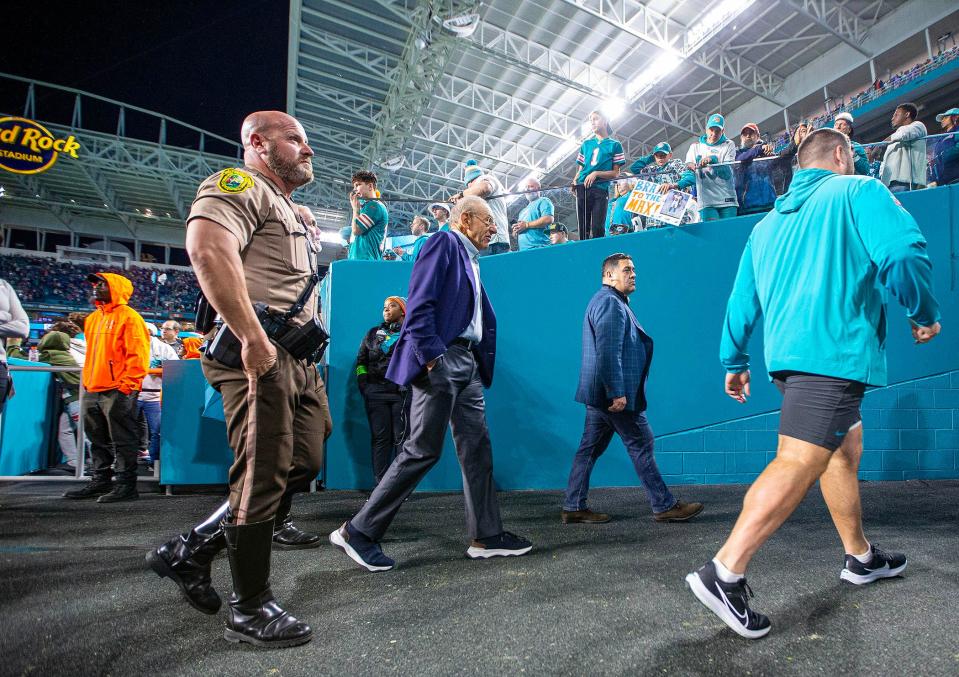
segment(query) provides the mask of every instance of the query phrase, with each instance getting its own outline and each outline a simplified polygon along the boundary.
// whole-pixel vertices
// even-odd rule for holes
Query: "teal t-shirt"
[[[356,221],[362,232],[358,235],[354,234],[348,252],[348,260],[378,260],[382,259],[381,245],[384,238],[388,221],[388,211],[384,204],[377,200],[366,200],[361,206],[359,215]]]
[[[581,168],[576,178],[576,184],[582,184],[588,174],[594,171],[609,171],[625,165],[625,154],[621,143],[609,137],[601,139],[593,136],[583,141],[576,161]],[[609,180],[595,182],[592,187],[599,188],[608,188]]]
[[[755,226],[746,244],[727,307],[720,349],[721,362],[728,372],[741,372],[749,368],[748,340],[762,317],[767,371],[798,371],[882,386],[887,384],[885,348],[887,313],[881,288],[885,288],[905,309],[906,316],[918,325],[929,326],[940,320],[939,307],[932,290],[932,267],[926,252],[926,242],[914,219],[876,178],[845,176],[821,169],[806,169],[796,172],[788,192],[776,200],[775,208]],[[908,331],[907,323],[893,322],[894,331]]]
[[[401,258],[405,261],[416,261],[422,248],[429,236],[427,235],[421,235],[414,242],[404,253]]]
[[[521,210],[518,216],[518,220],[528,222],[534,221],[545,216],[554,216],[554,206],[551,200],[545,197],[538,197]],[[546,247],[551,245],[548,232],[549,224],[535,229],[529,229],[519,234],[518,239],[519,250]]]
[[[632,218],[634,215],[630,212],[626,211],[625,206],[629,198],[629,192],[627,194],[609,202],[607,210],[606,231],[606,236],[622,234],[633,231]]]

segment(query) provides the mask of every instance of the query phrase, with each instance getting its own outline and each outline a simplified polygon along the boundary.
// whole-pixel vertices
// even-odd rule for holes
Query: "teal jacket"
[[[905,307],[908,318],[918,325],[929,326],[940,320],[938,304],[932,293],[932,270],[924,239],[914,219],[879,181],[868,177],[838,175],[823,169],[807,169],[796,172],[788,192],[776,200],[774,209],[755,226],[747,242],[728,303],[720,348],[720,360],[728,372],[739,373],[749,368],[748,340],[762,315],[766,363],[768,371],[792,370],[858,381],[877,386],[887,384],[885,348],[886,312],[881,286]]]
[[[865,150],[863,146],[857,142],[851,140],[851,144],[854,160],[855,174],[863,176],[870,176],[869,165],[869,161]]]

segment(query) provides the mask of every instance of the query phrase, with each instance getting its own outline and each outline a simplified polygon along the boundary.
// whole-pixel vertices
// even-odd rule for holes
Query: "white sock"
[[[720,580],[726,583],[735,583],[742,579],[745,575],[732,572],[716,558],[713,558],[712,562],[714,563],[717,575]]]
[[[867,543],[867,550],[862,554],[853,554],[852,556],[861,563],[865,564],[871,561],[872,557],[872,552],[871,545]]]

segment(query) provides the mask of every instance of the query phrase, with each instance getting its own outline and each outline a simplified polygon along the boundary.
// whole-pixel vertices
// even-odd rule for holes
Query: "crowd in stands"
[[[140,463],[151,473],[160,456],[162,369],[164,361],[200,358],[205,339],[194,332],[192,324],[169,319],[159,328],[132,309],[132,275],[98,271],[98,267],[67,264],[69,273],[80,277],[66,282],[75,284],[78,295],[51,299],[63,304],[67,299],[87,308],[82,312],[72,312],[46,324],[42,336],[34,342],[20,332],[3,334],[4,344],[0,356],[83,370],[55,372],[59,403],[57,447],[51,454],[46,472],[75,473],[79,455],[76,432],[82,416],[89,444],[85,452],[94,475],[108,473],[103,456],[108,447],[128,447],[129,459],[118,461],[118,480],[127,482],[126,492],[107,501],[136,498],[134,465]],[[20,301],[31,296],[32,288],[18,285],[37,269],[27,263],[59,263],[49,259],[25,256],[2,258],[3,265],[16,258],[17,268],[2,268],[0,283]],[[149,283],[149,270],[137,270],[137,276]],[[123,440],[103,438],[117,436],[124,428],[129,433]],[[95,345],[87,341],[87,335],[98,337]],[[97,416],[110,418],[107,426]],[[42,276],[52,283],[54,276]],[[86,393],[80,396],[81,383]]]
[[[764,140],[758,124],[749,122],[740,129],[738,142],[727,130],[723,114],[710,114],[701,136],[691,144],[684,159],[674,157],[669,143],[661,140],[648,155],[633,160],[626,171],[627,158],[606,117],[599,111],[591,112],[588,119],[592,133],[580,146],[572,186],[580,239],[609,236],[645,229],[768,211],[778,195],[785,193],[797,167],[798,147],[809,133],[828,124],[851,139],[855,173],[879,179],[892,191],[913,190],[954,182],[959,168],[956,134],[925,143],[930,131],[918,119],[918,107],[905,101],[896,106],[892,121],[893,134],[867,147],[854,140],[853,110],[959,57],[959,47],[954,47],[874,84],[820,115]],[[447,229],[451,207],[466,196],[481,196],[488,204],[496,230],[483,256],[566,243],[567,228],[555,219],[558,188],[544,189],[534,178],[517,187],[521,194],[508,194],[500,179],[473,159],[464,161],[464,189],[428,207],[429,215],[415,215],[410,234],[399,244],[389,242],[388,231],[406,232],[390,223],[389,202],[381,199],[374,172],[358,172],[353,178],[351,224],[340,231],[350,259],[415,261],[431,233]],[[640,180],[642,193],[650,182],[661,196],[647,195],[650,212],[638,207],[634,189]],[[945,133],[952,133],[959,118],[952,108],[936,117]],[[666,204],[681,206],[675,216],[664,211]],[[675,193],[689,194],[693,199],[686,200]]]
[[[52,304],[83,308],[90,307],[90,290],[86,278],[92,272],[111,269],[95,263],[76,263],[26,255],[4,255],[0,260],[0,278],[6,279],[19,293],[22,302],[29,304]],[[130,303],[144,311],[162,311],[168,313],[193,312],[198,290],[195,275],[189,271],[174,269],[159,270],[132,266],[123,273],[130,279],[135,289]],[[162,286],[152,280],[154,275],[166,274],[166,279]]]

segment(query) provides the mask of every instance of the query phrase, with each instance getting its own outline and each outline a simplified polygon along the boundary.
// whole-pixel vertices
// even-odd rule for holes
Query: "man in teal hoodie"
[[[745,247],[727,309],[720,351],[721,360],[727,371],[725,393],[742,403],[750,393],[748,339],[762,315],[766,366],[783,397],[777,455],[750,488],[733,531],[714,559],[685,578],[696,597],[739,635],[754,639],[769,633],[770,619],[749,608],[745,570],[754,553],[785,522],[817,479],[846,552],[841,579],[859,585],[900,574],[906,566],[905,555],[885,552],[870,544],[863,534],[857,473],[862,451],[861,400],[866,386],[887,384],[885,349],[886,325],[881,285],[906,308],[915,342],[924,344],[939,333],[939,308],[932,292],[932,272],[925,241],[914,219],[878,180],[854,175],[854,161],[848,138],[834,129],[819,129],[808,136],[798,150],[800,167],[787,193],[776,200],[775,209],[756,225]]]

